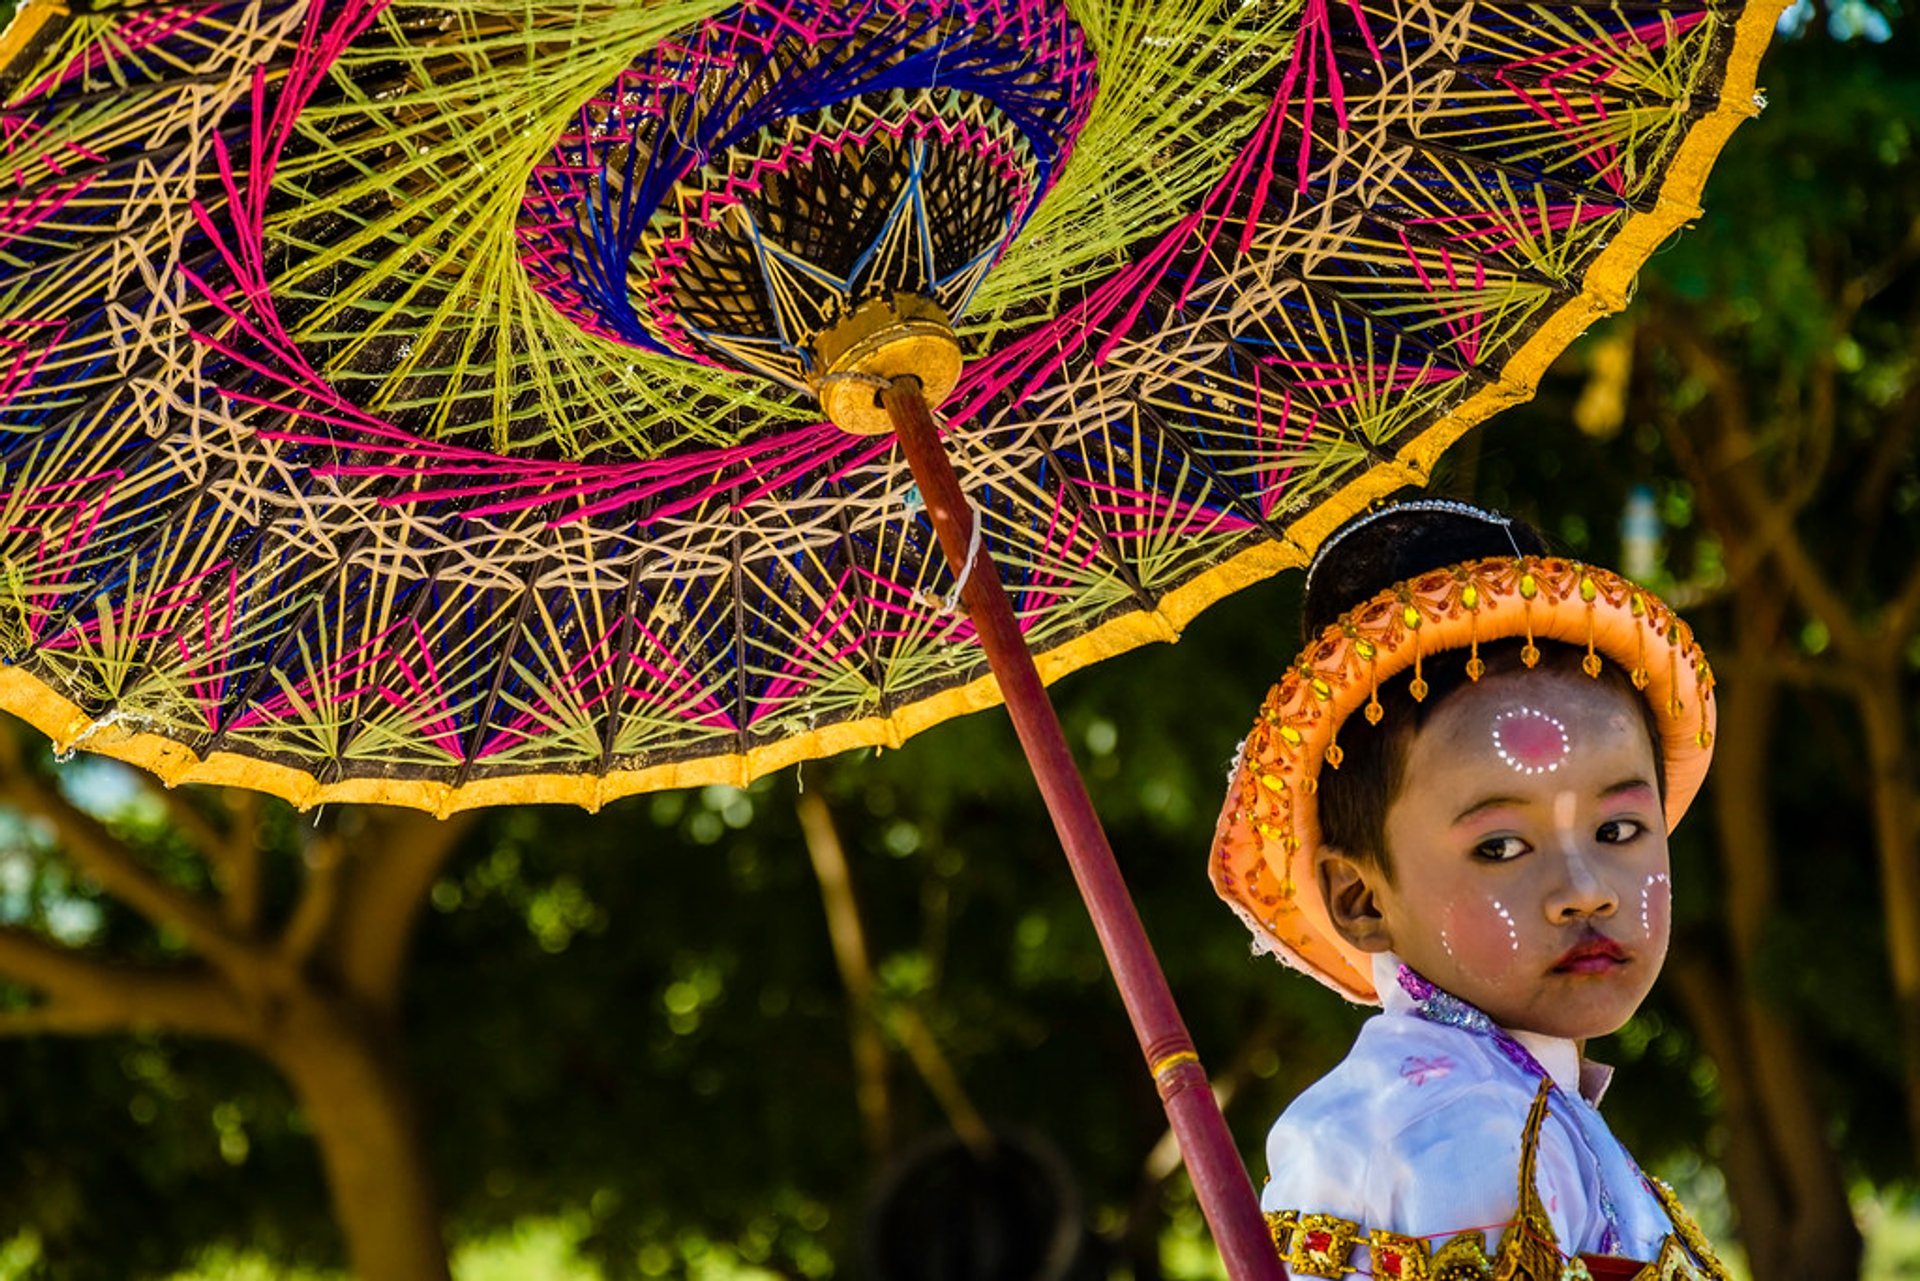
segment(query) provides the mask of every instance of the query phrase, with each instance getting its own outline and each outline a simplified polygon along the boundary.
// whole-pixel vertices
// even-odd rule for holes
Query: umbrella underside
[[[1549,361],[1596,318],[1620,307],[1643,259],[1690,216],[1713,155],[1755,104],[1753,77],[1777,4],[1320,0],[1268,6],[994,3],[743,4],[430,6],[260,1],[73,15],[28,3],[1,47],[11,185],[0,221],[0,697],[55,737],[186,780],[252,785],[304,804],[339,798],[449,809],[515,800],[599,801],[651,787],[743,780],[801,759],[903,736],[997,697],[892,439],[848,436],[817,417],[810,343],[823,327],[908,278],[954,315],[971,360],[942,410],[950,451],[1046,676],[1176,631],[1219,595],[1292,563],[1365,501],[1416,479],[1470,425],[1527,394]]]

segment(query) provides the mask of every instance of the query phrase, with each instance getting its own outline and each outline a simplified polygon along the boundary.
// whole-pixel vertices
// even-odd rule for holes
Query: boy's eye
[[[1517,858],[1526,852],[1528,847],[1520,838],[1511,836],[1501,836],[1487,839],[1476,845],[1474,849],[1475,856],[1486,861],[1503,862]]]
[[[1601,823],[1596,832],[1597,839],[1603,843],[1627,843],[1645,831],[1645,826],[1636,820],[1628,819],[1617,819]]]

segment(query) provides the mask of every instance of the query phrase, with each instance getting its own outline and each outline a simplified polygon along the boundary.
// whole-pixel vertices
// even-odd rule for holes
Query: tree
[[[0,1035],[163,1035],[227,1042],[261,1057],[284,1078],[318,1149],[336,1214],[357,1268],[366,1276],[446,1277],[435,1194],[400,1053],[399,1006],[409,938],[431,885],[472,820],[439,821],[411,811],[354,810],[309,827],[241,792],[219,797],[201,789],[163,790],[113,766],[94,766],[91,805],[84,770],[63,777],[25,748],[11,725],[0,736],[0,801],[27,822],[27,839],[12,850],[28,886],[0,928],[0,977],[8,984]],[[87,1233],[85,1219],[41,1204],[28,1222]],[[30,1201],[71,1190],[29,1179],[15,1193]]]

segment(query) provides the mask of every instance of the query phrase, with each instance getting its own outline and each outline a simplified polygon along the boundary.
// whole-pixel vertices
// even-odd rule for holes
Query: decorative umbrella
[[[1378,494],[1420,479],[1447,443],[1529,389],[1559,349],[1624,298],[1639,263],[1689,217],[1716,150],[1758,103],[1752,79],[1780,0],[564,0],[258,0],[230,3],[26,3],[0,43],[7,186],[0,231],[0,700],[53,737],[185,781],[248,785],[306,805],[340,799],[451,809],[517,801],[600,802],[643,789],[748,779],[799,760],[906,735],[1005,695],[1060,827],[1201,1194],[1236,1275],[1272,1274],[1248,1186],[1046,703],[1040,680],[1178,629],[1210,600],[1304,558],[1323,533]]]

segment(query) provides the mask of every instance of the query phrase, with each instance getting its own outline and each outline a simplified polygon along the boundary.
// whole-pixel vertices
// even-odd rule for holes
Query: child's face
[[[1623,691],[1576,674],[1520,672],[1485,679],[1452,695],[1412,740],[1400,790],[1388,810],[1385,833],[1393,874],[1375,884],[1387,944],[1426,978],[1486,1011],[1501,1026],[1580,1040],[1619,1029],[1644,999],[1663,964],[1671,927],[1668,848],[1651,747],[1640,710]]]

